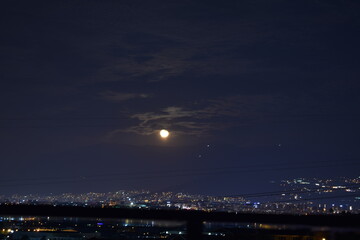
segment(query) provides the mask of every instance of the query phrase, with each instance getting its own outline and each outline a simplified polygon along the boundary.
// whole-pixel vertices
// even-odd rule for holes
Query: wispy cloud
[[[130,132],[142,135],[150,135],[156,132],[162,128],[168,128],[177,133],[178,134],[187,132],[186,133],[191,135],[203,133],[208,129],[200,126],[205,124],[193,121],[195,119],[200,119],[201,110],[188,110],[178,107],[172,106],[161,110],[160,112],[148,112],[135,114],[130,117],[140,121],[139,125],[131,126],[123,131]]]
[[[105,91],[98,94],[104,99],[111,101],[119,102],[137,98],[148,98],[149,96],[148,94],[140,93],[125,93],[110,91]]]
[[[134,133],[140,135],[149,135],[157,133],[160,129],[165,128],[170,129],[174,134],[181,135],[208,136],[213,131],[229,128],[238,125],[245,125],[256,119],[261,119],[262,112],[266,109],[273,112],[276,111],[277,100],[270,96],[256,95],[254,96],[235,96],[206,101],[200,106],[195,105],[188,107],[171,106],[162,109],[156,112],[146,112],[134,114],[129,117],[138,120],[138,124],[122,129],[115,130],[109,134],[112,135],[122,132]],[[265,116],[267,111],[264,112]]]

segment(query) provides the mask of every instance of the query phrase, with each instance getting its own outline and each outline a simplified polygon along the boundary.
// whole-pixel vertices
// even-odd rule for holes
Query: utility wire
[[[232,172],[236,173],[243,172],[253,172],[271,170],[287,170],[304,168],[327,167],[349,165],[360,165],[359,159],[346,159],[348,160],[336,161],[329,161],[327,160],[296,163],[290,163],[286,162],[263,164],[265,163],[237,166],[231,166],[216,168],[200,168],[178,169],[159,170],[153,171],[128,171],[120,173],[107,173],[86,175],[79,177],[89,179],[94,178],[103,177],[107,178],[112,177],[139,176],[149,176],[153,175],[157,176],[173,174],[202,174],[207,173],[211,174],[216,173],[227,173]],[[72,177],[63,177],[29,178],[20,178],[0,179],[1,183],[7,182],[30,181],[53,180],[69,179],[70,178],[78,179],[79,176],[74,176]]]
[[[296,202],[310,201],[317,200],[324,200],[329,199],[344,198],[357,197],[360,195],[358,194],[349,194],[347,195],[328,196],[321,197],[307,198],[292,199],[288,200],[282,200],[271,202],[267,202],[267,204],[268,204],[275,203],[273,204],[279,203]]]
[[[222,197],[230,197],[228,198],[234,197],[232,198],[241,197],[245,198],[256,197],[267,197],[280,195],[285,194],[306,194],[316,192],[318,192],[318,190],[326,190],[339,191],[343,191],[346,189],[352,189],[354,188],[359,189],[360,187],[360,183],[356,183],[354,184],[340,185],[345,188],[335,188],[335,189],[330,186],[313,188],[299,189],[289,190],[279,191],[267,192],[253,193],[243,194],[231,195],[219,196]]]
[[[108,176],[94,177],[90,175],[86,177],[70,178],[54,178],[42,179],[36,180],[40,182],[32,182],[28,180],[24,183],[20,183],[0,184],[0,186],[5,187],[9,187],[31,185],[56,184],[75,182],[101,181],[123,181],[130,182],[142,180],[148,180],[168,178],[178,177],[201,176],[209,176],[223,174],[227,174],[250,173],[266,171],[292,170],[315,168],[321,167],[318,165],[315,166],[307,166],[301,167],[297,166],[295,167],[279,168],[257,169],[241,169],[237,170],[233,169],[226,170],[228,169],[220,170],[208,171],[200,172],[202,171],[194,172],[164,172],[160,175],[161,174],[151,175],[153,174],[145,175],[147,174],[142,175],[134,176],[134,179],[126,175],[118,175]],[[332,167],[336,166],[339,167],[347,165],[343,163],[342,164],[330,165],[320,165],[323,167]],[[349,165],[359,165],[360,163],[352,163]]]

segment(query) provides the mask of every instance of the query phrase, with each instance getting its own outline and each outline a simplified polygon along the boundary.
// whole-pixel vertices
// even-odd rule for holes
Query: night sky
[[[320,0],[298,1],[268,0],[217,1],[171,0],[162,1],[118,0],[88,0],[36,1],[3,0],[0,4],[0,110],[0,194],[25,193],[102,192],[124,189],[147,189],[155,191],[179,191],[220,195],[259,192],[275,187],[281,179],[303,177],[358,177],[360,172],[360,2],[356,0],[342,1]],[[161,129],[170,130],[170,137],[164,141],[158,136]]]

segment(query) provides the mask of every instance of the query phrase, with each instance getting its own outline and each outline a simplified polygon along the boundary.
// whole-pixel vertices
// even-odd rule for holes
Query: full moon
[[[160,134],[161,138],[162,138],[166,139],[169,135],[169,131],[168,131],[164,129],[163,128],[160,132]]]

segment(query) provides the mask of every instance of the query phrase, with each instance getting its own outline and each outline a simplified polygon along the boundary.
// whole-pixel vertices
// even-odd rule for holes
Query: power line
[[[348,160],[349,161],[335,162],[323,161],[315,162],[316,166],[313,162],[305,162],[305,164],[300,164],[296,163],[295,166],[275,168],[272,167],[279,166],[283,166],[285,163],[269,164],[246,165],[244,166],[232,166],[220,168],[214,168],[180,169],[175,169],[156,171],[130,172],[128,171],[124,173],[109,173],[86,175],[82,177],[88,178],[122,176],[145,175],[151,175],[155,174],[157,176],[164,174],[172,174],[176,173],[185,174],[194,173],[192,174],[211,173],[221,173],[225,171],[224,173],[234,172],[238,173],[239,172],[264,171],[265,170],[287,170],[303,168],[326,167],[336,166],[351,165],[356,165],[360,164],[358,161]],[[2,179],[1,182],[12,181],[30,181],[43,180],[44,178],[28,178],[22,179],[16,178],[14,179]],[[52,178],[45,178],[51,180],[62,179],[62,177],[58,178],[50,177]],[[317,164],[323,162],[328,164]],[[309,163],[311,165],[305,165]]]
[[[345,188],[335,188],[335,189],[329,186],[325,187],[307,188],[305,190],[303,189],[286,190],[282,191],[264,192],[255,193],[241,194],[233,195],[219,196],[222,197],[241,197],[245,198],[256,197],[267,197],[280,195],[285,194],[295,194],[297,193],[302,194],[306,194],[316,192],[318,192],[318,190],[326,190],[339,191],[352,188],[359,188],[360,186],[360,183],[359,183],[354,184],[340,185]]]
[[[300,166],[286,167],[274,168],[242,169],[229,168],[217,169],[213,169],[209,171],[209,169],[198,169],[194,171],[188,170],[188,172],[181,170],[141,173],[137,172],[124,174],[102,175],[89,175],[80,177],[52,178],[42,178],[21,180],[17,179],[11,181],[14,182],[9,184],[0,184],[0,186],[7,187],[30,185],[58,184],[64,183],[75,182],[102,181],[111,181],[120,180],[130,182],[141,180],[147,180],[168,178],[179,177],[200,176],[204,176],[224,174],[229,174],[231,173],[236,174],[245,172],[248,173],[252,173],[266,171],[293,170],[313,168],[324,167],[328,167],[352,165],[359,165],[360,162],[346,164],[340,163],[329,165],[318,165]],[[136,179],[129,178],[129,176],[134,176]],[[21,183],[22,181],[26,181],[25,183]],[[3,183],[7,180],[2,180]],[[15,182],[21,181],[19,183]]]
[[[238,166],[231,166],[212,168],[200,168],[178,169],[157,170],[153,171],[128,171],[120,173],[110,173],[94,174],[81,176],[83,178],[110,177],[125,176],[134,176],[154,175],[159,176],[165,174],[187,174],[194,173],[192,174],[211,173],[221,173],[225,171],[224,173],[235,172],[233,173],[245,172],[273,170],[288,170],[304,168],[327,167],[349,165],[360,165],[359,159],[346,159],[348,160],[336,161],[331,161],[327,160],[317,161],[316,162],[312,161],[297,163],[282,162],[265,164],[263,163]],[[57,180],[65,178],[63,177],[47,177],[45,178],[25,178],[1,179],[1,182],[34,181],[43,180]],[[72,177],[65,177],[68,178],[78,178],[79,176],[74,176]]]
[[[282,200],[274,202],[268,202],[268,204],[273,203],[280,203],[285,202],[283,203],[290,202],[296,202],[305,201],[322,200],[330,199],[343,198],[357,197],[360,195],[358,194],[349,194],[347,195],[328,196],[324,197],[304,198],[294,199],[286,200]]]

